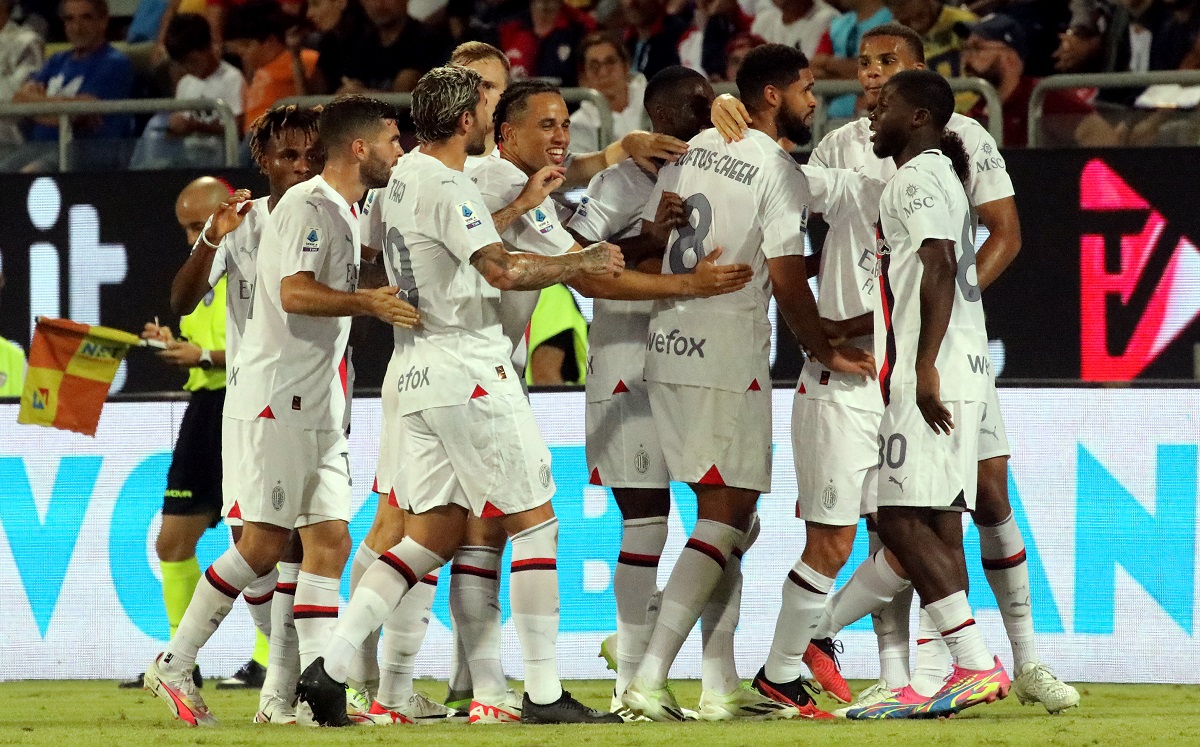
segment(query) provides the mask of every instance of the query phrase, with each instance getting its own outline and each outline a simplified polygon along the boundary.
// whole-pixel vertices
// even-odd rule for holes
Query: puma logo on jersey
[[[990,435],[993,439],[998,440],[998,434],[997,436],[998,427],[991,428],[991,430],[980,428],[980,435]]]
[[[660,332],[651,332],[648,337],[647,352],[656,352],[683,357],[690,357],[694,355],[700,358],[705,358],[703,346],[706,342],[706,338],[697,339],[686,335],[682,335],[677,328],[665,335]]]
[[[907,481],[908,477],[903,478],[903,480],[898,480],[893,476],[889,476],[889,482],[895,484],[900,487],[901,492],[904,492],[904,483]]]

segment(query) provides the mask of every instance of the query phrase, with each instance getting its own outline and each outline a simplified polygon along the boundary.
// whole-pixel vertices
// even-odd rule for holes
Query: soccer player
[[[597,300],[589,337],[586,417],[589,482],[610,487],[623,517],[623,538],[612,583],[617,603],[617,632],[602,644],[602,654],[617,673],[610,711],[630,715],[620,698],[644,654],[658,606],[657,568],[667,537],[667,518],[670,507],[669,476],[652,418],[644,377],[645,344],[653,302]],[[642,215],[653,194],[656,176],[627,159],[594,176],[567,228],[583,242],[606,240],[619,244],[628,261],[635,257],[647,257],[639,266],[651,272],[661,272],[661,256],[675,221],[642,222]],[[700,718],[730,718],[740,709],[724,707],[741,692],[733,656],[732,639],[740,604],[740,572],[732,561],[727,569],[729,593],[707,604],[701,618],[704,635],[704,695]],[[710,125],[709,115],[714,92],[702,74],[674,65],[658,72],[645,88],[645,107],[655,130],[688,141]],[[664,218],[682,206],[676,195],[664,195],[667,211],[655,216]],[[695,277],[687,274],[662,277],[679,279]],[[749,266],[742,265],[747,280],[751,274]],[[704,259],[711,264],[715,252]]]
[[[373,315],[391,325],[411,326],[420,322],[418,312],[395,296],[396,287],[357,291],[360,247],[356,204],[368,188],[382,186],[401,151],[393,110],[385,104],[366,97],[350,96],[335,100],[320,114],[318,130],[327,157],[322,174],[286,191],[269,218],[258,252],[254,296],[240,350],[229,369],[229,384],[223,428],[224,485],[236,488],[244,524],[241,539],[209,568],[169,646],[146,671],[146,686],[169,705],[173,714],[192,726],[216,723],[188,676],[199,649],[207,642],[243,588],[275,566],[282,557],[293,527],[298,528],[305,552],[296,587],[294,616],[302,668],[315,658],[336,622],[339,580],[349,549],[350,475],[343,416],[346,405],[340,370],[352,315]]]
[[[221,296],[209,295],[182,311],[179,329],[184,339],[176,339],[169,327],[147,322],[142,337],[161,341],[169,347],[157,355],[166,362],[189,371],[184,389],[191,392],[178,435],[163,500],[162,523],[155,545],[160,562],[164,603],[171,635],[176,630],[201,575],[196,555],[196,545],[205,531],[216,526],[221,518],[221,414],[225,395],[226,327],[226,297],[224,284],[217,289]],[[191,246],[208,219],[230,195],[229,186],[214,177],[201,177],[186,185],[176,201],[176,215]],[[246,597],[256,624],[260,626],[254,657],[229,680],[235,687],[261,687],[267,656],[266,636],[270,629],[270,598],[276,581],[273,573],[256,580]],[[142,674],[120,685],[124,688],[143,688]],[[194,674],[198,685],[202,682],[198,667]]]
[[[924,69],[896,73],[881,91],[870,118],[875,155],[893,158],[899,170],[886,186],[880,202],[879,303],[874,313],[876,351],[881,356],[880,383],[885,409],[879,432],[883,457],[879,470],[878,525],[879,537],[905,570],[954,659],[954,670],[941,689],[931,697],[911,697],[909,688],[872,705],[849,710],[847,718],[889,718],[949,716],[971,706],[1005,697],[1011,684],[1002,664],[987,649],[966,598],[967,574],[962,551],[962,512],[973,509],[976,494],[978,430],[991,377],[987,366],[987,338],[975,264],[970,207],[961,183],[970,176],[970,159],[957,136],[945,130],[954,108],[953,91],[940,75]]]
[[[804,267],[804,240],[810,197],[805,175],[776,141],[782,136],[803,144],[812,136],[807,124],[815,107],[812,73],[802,52],[782,45],[765,45],[750,52],[738,73],[738,86],[753,117],[753,129],[743,141],[727,145],[715,130],[707,130],[690,141],[688,155],[660,174],[651,206],[662,192],[671,191],[683,198],[688,223],[673,233],[663,261],[663,273],[682,274],[693,270],[715,247],[724,247],[727,260],[751,264],[755,278],[742,292],[708,299],[689,299],[657,303],[650,322],[645,369],[652,412],[671,479],[688,483],[697,495],[698,522],[664,589],[661,609],[644,658],[622,699],[629,709],[654,720],[680,720],[683,714],[666,684],[670,666],[723,575],[734,548],[746,540],[759,494],[770,490],[771,443],[768,300],[773,292],[785,320],[804,346],[833,370],[874,375],[872,356],[858,348],[833,348],[822,329]],[[798,717],[797,709],[763,698],[775,717]]]
[[[269,194],[251,201],[243,190],[231,195],[206,222],[189,259],[177,274],[172,289],[172,308],[185,309],[193,305],[224,276],[227,284],[227,358],[232,361],[241,342],[250,308],[256,274],[256,257],[268,216],[288,189],[321,172],[325,156],[318,140],[318,111],[289,106],[272,108],[250,126],[249,146],[252,157],[268,181]],[[293,618],[293,600],[302,558],[298,537],[294,535],[278,567],[277,595],[270,596],[272,662],[262,683],[257,723],[293,723],[295,683],[299,675],[297,642]],[[234,494],[227,496],[221,512],[238,539],[243,519]],[[257,596],[250,591],[245,592],[247,598]]]
[[[1009,449],[994,385],[989,389],[979,434],[978,498],[972,517],[979,532],[984,572],[997,599],[1014,656],[1014,691],[1023,703],[1040,702],[1052,713],[1078,704],[1079,692],[1056,677],[1037,655],[1024,544],[1007,496]],[[909,684],[919,693],[930,696],[941,687],[950,667],[949,653],[926,613],[920,614],[916,668],[909,682],[909,624],[911,589],[879,559],[862,565],[852,580],[832,597],[804,660],[827,692],[848,692],[833,659],[833,637],[843,627],[871,611],[879,643],[882,681],[859,694],[856,705],[867,704]],[[1016,257],[1022,242],[1012,183],[996,143],[979,122],[955,113],[946,126],[961,138],[973,163],[966,187],[974,216],[990,233],[978,250],[978,284],[985,291]],[[895,72],[924,68],[924,47],[919,36],[907,27],[889,22],[865,33],[860,46],[859,77],[868,110],[875,105],[881,88]],[[897,169],[891,160],[879,158],[872,152],[868,119],[860,118],[827,135],[811,155],[811,165],[856,169],[886,182]],[[821,261],[845,268],[847,262],[869,266],[863,254],[875,245],[877,209],[866,205],[862,211],[841,213],[832,221]],[[820,385],[826,369],[808,364],[801,376],[807,398],[835,401],[845,383],[834,372],[831,386]],[[841,314],[826,317],[838,334],[851,337],[872,332],[871,316],[852,317],[848,305]],[[853,540],[852,529],[842,529],[823,552],[841,569]],[[738,118],[723,115],[736,109],[734,99],[719,96],[713,122],[725,132]],[[868,516],[871,555],[883,548]],[[865,387],[863,397],[873,397],[873,387]],[[877,447],[871,460],[880,461]]]
[[[513,541],[511,602],[525,660],[524,722],[620,722],[618,716],[588,709],[560,688],[555,653],[558,624],[557,524],[550,501],[554,491],[549,456],[511,361],[511,344],[500,330],[499,290],[533,290],[583,274],[617,274],[623,265],[619,249],[605,244],[555,258],[506,251],[475,186],[461,173],[467,154],[482,154],[487,128],[487,106],[477,72],[449,65],[425,74],[414,91],[412,115],[422,147],[396,167],[382,205],[384,222],[397,236],[387,246],[401,271],[399,286],[421,307],[424,324],[406,348],[404,387],[398,391],[400,452],[404,470],[392,487],[408,506],[404,539],[366,570],[324,653],[302,674],[299,691],[320,724],[347,725],[343,696],[350,659],[366,637],[426,574],[444,564],[462,544],[467,513],[500,516]]]

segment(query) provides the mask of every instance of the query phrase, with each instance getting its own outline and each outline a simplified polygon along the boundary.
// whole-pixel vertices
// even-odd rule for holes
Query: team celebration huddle
[[[167,647],[147,668],[143,684],[187,725],[217,724],[192,679],[196,658],[241,595],[271,646],[256,722],[331,725],[429,723],[616,723],[637,721],[939,718],[1012,695],[1055,713],[1079,704],[1079,693],[1054,675],[1037,651],[1024,543],[1007,495],[1009,450],[989,357],[981,294],[1012,262],[1022,241],[1011,181],[985,128],[955,112],[951,86],[925,67],[922,40],[907,27],[889,22],[862,35],[858,70],[870,114],[826,135],[803,167],[788,152],[811,141],[814,79],[803,52],[773,43],[750,50],[737,75],[738,96],[716,96],[703,74],[667,67],[648,81],[644,102],[654,132],[633,132],[599,153],[568,155],[570,113],[556,86],[537,80],[511,82],[504,53],[479,41],[461,45],[447,66],[426,72],[413,91],[410,113],[420,147],[404,154],[393,108],[366,96],[343,96],[317,112],[289,107],[268,111],[251,127],[251,146],[271,185],[268,197],[235,191],[204,224],[176,281],[194,305],[226,278],[228,387],[221,432],[223,512],[236,542],[207,569]],[[611,701],[589,708],[564,689],[558,675],[558,535],[551,461],[523,386],[528,327],[541,289],[561,283],[596,301],[587,340],[586,451],[589,482],[611,489],[624,520],[615,573],[616,631],[601,647],[616,675]],[[803,549],[792,568],[778,568],[781,602],[767,657],[751,681],[739,679],[732,648],[741,605],[741,560],[759,536],[758,499],[773,488],[769,302],[809,356],[794,394],[791,431]],[[351,478],[347,434],[353,377],[348,345],[354,316],[378,318],[393,328],[394,350],[384,378],[374,525],[350,561]],[[454,639],[445,705],[413,690],[413,671],[439,583],[448,583]],[[979,530],[982,567],[999,607],[1015,665],[1009,672],[985,643],[967,600],[964,512]],[[839,631],[869,614],[878,640],[880,680],[856,694],[838,669]],[[693,490],[698,519],[663,589],[657,571],[667,540],[672,480]],[[511,541],[510,604],[524,664],[523,694],[513,691],[501,666],[500,558]],[[677,702],[667,682],[670,668],[698,621],[703,633],[703,690],[698,704]],[[834,589],[865,516],[871,552],[844,586]],[[807,225],[818,214],[829,227],[821,251],[805,257]],[[339,582],[349,560],[352,595],[339,613]],[[555,200],[563,188],[586,188],[574,207]],[[909,630],[913,601],[919,604],[919,631]]]

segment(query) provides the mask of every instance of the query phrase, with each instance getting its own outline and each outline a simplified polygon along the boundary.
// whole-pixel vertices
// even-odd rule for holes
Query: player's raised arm
[[[191,254],[175,275],[172,285],[170,300],[172,311],[181,315],[189,314],[211,289],[213,268],[220,243],[225,235],[240,225],[249,207],[250,194],[248,190],[238,190],[231,195],[223,182],[211,177],[202,177],[188,185],[180,195],[176,207],[177,214],[195,213],[198,219],[202,213],[208,212],[207,221],[201,219],[199,232],[188,222],[188,237],[193,246]],[[220,201],[214,212],[210,210],[212,201]]]
[[[624,260],[618,248],[611,244],[600,242],[580,251],[552,257],[525,253],[508,252],[500,243],[491,244],[476,251],[471,257],[471,263],[484,277],[489,284],[502,291],[517,290],[537,290],[584,275],[615,276],[621,273],[624,267]]]
[[[529,177],[525,187],[514,201],[490,214],[497,233],[503,233],[520,217],[541,205],[549,195],[563,185],[565,173],[561,166],[545,166]]]
[[[626,135],[620,140],[597,152],[578,156],[572,159],[566,172],[566,184],[571,185],[585,184],[600,171],[626,158],[632,158],[637,164],[651,173],[656,173],[661,163],[673,163],[687,152],[687,143],[667,134],[635,131]]]

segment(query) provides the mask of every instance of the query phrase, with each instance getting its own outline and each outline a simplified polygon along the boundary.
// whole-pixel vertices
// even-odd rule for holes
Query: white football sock
[[[975,622],[965,591],[959,591],[943,599],[925,604],[925,608],[934,624],[940,632],[942,637],[959,667],[970,670],[989,670],[995,665],[993,657],[983,640],[979,629]]]
[[[1004,521],[994,526],[978,525],[982,562],[986,577],[997,601],[1014,656],[1015,670],[1019,672],[1024,663],[1039,662],[1034,632],[1026,547],[1014,517],[1011,513]]]
[[[559,601],[557,563],[558,520],[554,518],[512,536],[512,555],[510,583],[510,603],[513,621],[519,635],[525,667],[525,692],[534,704],[548,704],[557,701],[563,695],[557,669],[556,648],[559,626]]]
[[[301,571],[298,575],[293,613],[293,618],[297,634],[300,665],[302,672],[320,655],[337,623],[338,616],[340,579],[322,576]]]
[[[205,572],[202,583],[198,583],[183,618],[170,642],[162,659],[163,668],[173,672],[190,672],[194,667],[196,656],[228,614],[240,592],[258,577],[234,546],[218,557]]]
[[[385,706],[393,708],[407,702],[414,692],[413,679],[415,660],[427,632],[438,581],[439,570],[435,569],[406,594],[384,623],[383,628],[379,686],[376,699]]]
[[[670,668],[722,576],[729,556],[743,533],[734,527],[711,520],[701,519],[696,524],[692,534],[674,567],[664,592],[661,609],[644,658],[636,674],[651,687],[662,687],[666,682]]]
[[[341,619],[330,636],[323,653],[325,672],[337,682],[345,682],[351,658],[370,632],[379,629],[393,609],[398,605],[405,594],[427,574],[444,563],[443,558],[406,536],[400,543],[384,554],[364,573],[357,590]]]
[[[919,627],[917,639],[916,665],[910,683],[914,690],[923,696],[930,697],[944,685],[953,663],[951,654],[927,610],[922,606],[919,611]]]
[[[615,693],[622,693],[635,673],[648,644],[654,621],[649,612],[652,597],[658,592],[657,583],[658,566],[668,533],[666,516],[624,520],[621,548],[613,578],[617,615],[617,645],[616,656],[618,664],[615,687]]]
[[[293,616],[294,601],[300,563],[280,562],[278,566],[278,576],[275,593],[271,603],[272,627],[270,642],[269,663],[261,693],[260,703],[269,697],[290,705],[295,699],[295,689],[300,673],[298,642]]]
[[[782,602],[769,655],[764,668],[766,677],[769,681],[780,684],[789,683],[801,677],[803,673],[802,658],[808,646],[826,603],[828,594],[834,583],[834,579],[821,574],[799,559],[783,584]]]
[[[347,681],[357,689],[378,682],[380,675],[378,661],[379,630],[370,632],[356,652],[349,669]],[[350,572],[350,594],[352,599],[363,575],[373,562],[378,559],[380,555],[363,542],[358,547],[353,557]]]
[[[734,637],[740,618],[743,578],[741,567],[742,558],[757,539],[760,529],[758,515],[753,514],[748,529],[742,536],[728,558],[725,570],[701,614],[700,620],[702,635],[702,690],[728,696],[742,683],[737,671],[734,647]]]
[[[877,640],[880,665],[880,676],[892,690],[901,688],[909,683],[910,637],[910,619],[913,591],[911,585],[898,593],[893,599],[872,615],[872,624]],[[884,547],[876,532],[868,529],[869,551],[872,556]]]
[[[249,611],[256,628],[269,639],[271,634],[271,622],[272,618],[271,605],[278,577],[278,569],[273,569],[266,574],[257,578],[243,590],[242,595],[248,606]]]
[[[473,699],[490,704],[499,703],[509,687],[500,662],[501,618],[499,595],[499,573],[503,551],[483,546],[467,546],[459,549],[452,560],[449,600],[457,648],[461,647],[462,660],[459,665],[468,668],[468,676],[453,682],[451,689],[457,691],[471,690]]]
[[[814,638],[834,638],[844,628],[869,614],[879,611],[902,591],[911,587],[910,583],[896,574],[885,559],[885,553],[881,550],[861,563],[847,583],[832,596],[827,616],[823,616],[820,624],[814,634]]]

